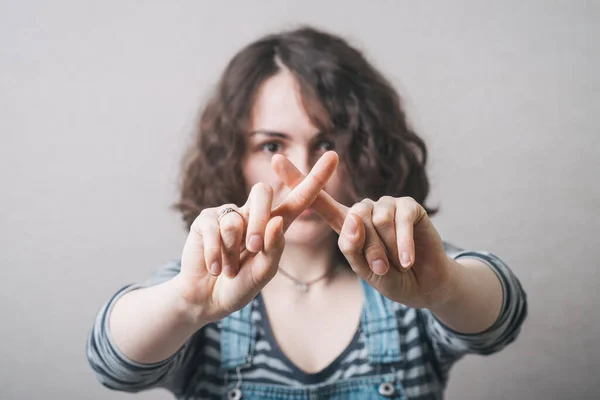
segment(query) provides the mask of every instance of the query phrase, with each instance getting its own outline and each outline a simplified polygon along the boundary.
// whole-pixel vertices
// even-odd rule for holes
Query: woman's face
[[[277,153],[284,155],[305,175],[309,172],[312,166],[325,151],[333,149],[333,142],[314,127],[305,112],[295,78],[288,71],[283,71],[265,81],[259,90],[252,111],[247,150],[242,165],[248,193],[254,184],[261,182],[269,184],[274,190],[273,208],[282,202],[290,191],[278,178],[271,167],[271,157]],[[329,225],[311,210],[306,210],[290,227],[285,235],[287,244],[321,244],[325,238],[333,233]],[[337,170],[323,189],[335,199],[344,203],[342,182]]]

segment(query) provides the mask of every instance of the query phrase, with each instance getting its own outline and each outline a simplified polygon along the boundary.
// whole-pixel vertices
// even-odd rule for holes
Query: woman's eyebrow
[[[271,137],[275,137],[283,139],[289,139],[290,137],[286,133],[274,131],[262,130],[258,130],[250,132],[249,137],[251,137],[257,134],[260,134]],[[311,141],[317,140],[322,138],[322,137],[326,135],[322,132],[317,132],[311,139]]]
[[[281,132],[262,130],[258,130],[256,131],[252,131],[249,136],[251,137],[257,134],[260,134],[272,137],[275,137],[283,139],[287,139],[290,137],[286,134]]]

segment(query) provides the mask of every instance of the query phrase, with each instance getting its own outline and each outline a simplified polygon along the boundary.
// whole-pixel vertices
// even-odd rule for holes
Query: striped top
[[[487,251],[464,251],[445,243],[446,252],[451,258],[474,257],[486,262],[500,278],[504,295],[500,315],[494,324],[484,332],[476,334],[461,334],[444,325],[428,309],[417,309],[394,303],[393,310],[397,318],[400,335],[400,347],[404,360],[400,367],[393,370],[402,385],[405,395],[411,399],[442,399],[451,366],[466,354],[490,354],[498,351],[516,339],[527,313],[526,295],[516,277],[502,260]],[[130,360],[120,352],[111,339],[107,322],[111,308],[118,298],[129,291],[166,281],[179,273],[180,261],[173,261],[156,271],[153,277],[143,284],[128,285],[116,293],[102,308],[98,314],[87,344],[87,357],[100,382],[111,389],[132,392],[161,387],[171,391],[177,399],[223,399],[227,382],[237,379],[236,372],[230,373],[221,369],[221,336],[220,323],[208,324],[191,337],[181,349],[168,359],[158,363],[145,365]],[[391,372],[381,370],[381,366],[369,363],[364,331],[359,328],[348,346],[331,364],[321,371],[311,374],[301,371],[282,353],[274,339],[261,295],[253,300],[251,319],[256,328],[256,341],[251,365],[243,370],[243,381],[290,387],[301,387]]]

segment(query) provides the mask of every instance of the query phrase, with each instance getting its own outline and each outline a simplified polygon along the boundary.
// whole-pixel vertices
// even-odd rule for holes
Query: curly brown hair
[[[214,94],[201,113],[194,142],[183,157],[180,198],[173,208],[179,211],[188,229],[203,209],[228,203],[245,204],[248,194],[242,171],[242,161],[245,154],[252,107],[259,88],[263,82],[280,71],[283,65],[295,76],[299,85],[303,105],[313,125],[334,138],[334,146],[340,157],[340,165],[349,178],[351,198],[357,201],[364,198],[378,199],[386,194],[393,197],[410,196],[421,204],[430,216],[438,211],[423,204],[429,192],[429,182],[426,174],[427,150],[424,142],[409,126],[398,95],[388,80],[369,63],[363,54],[342,38],[306,25],[298,29],[268,35],[246,46],[233,57],[223,73]]]

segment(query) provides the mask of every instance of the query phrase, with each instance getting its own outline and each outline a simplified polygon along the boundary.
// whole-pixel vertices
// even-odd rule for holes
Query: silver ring
[[[235,210],[236,209],[229,207],[227,207],[225,208],[219,212],[218,217],[218,222],[220,222],[223,217],[227,214],[233,212],[234,212],[241,216],[241,214]]]

